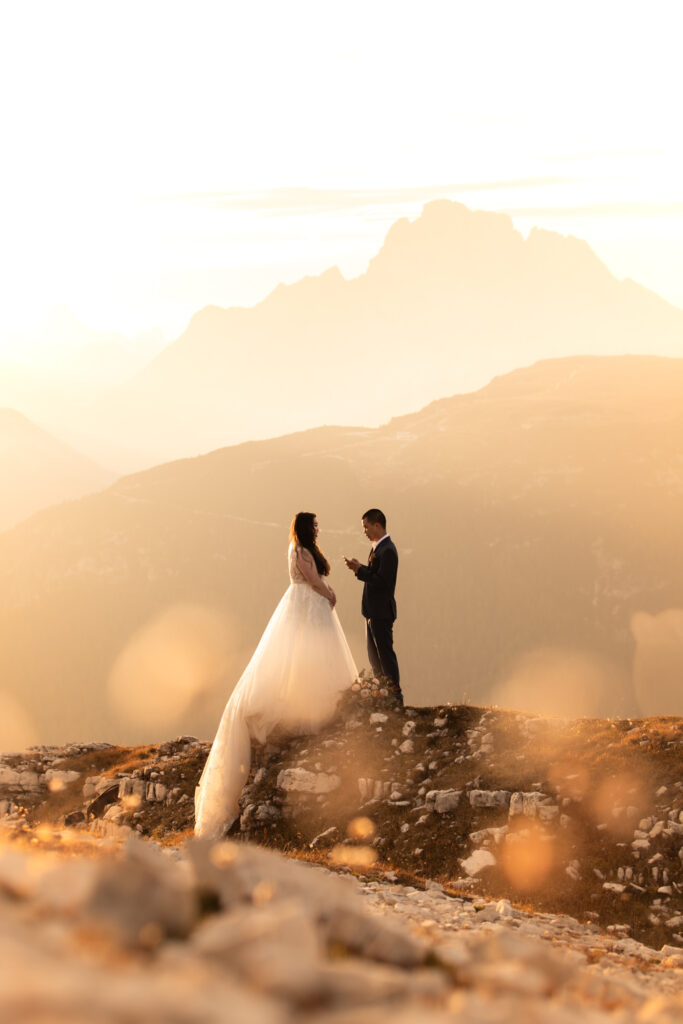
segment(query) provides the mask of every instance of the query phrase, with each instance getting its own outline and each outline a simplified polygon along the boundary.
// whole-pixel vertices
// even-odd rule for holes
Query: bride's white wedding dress
[[[288,553],[290,584],[272,616],[251,659],[228,701],[195,794],[195,834],[216,839],[225,833],[239,813],[238,799],[248,777],[251,760],[251,739],[262,743],[275,728],[295,733],[315,732],[333,715],[341,693],[351,685],[357,675],[357,670],[338,617],[328,600],[315,590],[301,570],[296,548],[291,543]]]

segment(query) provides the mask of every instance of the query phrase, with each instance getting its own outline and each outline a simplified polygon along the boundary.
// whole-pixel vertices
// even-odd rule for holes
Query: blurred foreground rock
[[[673,949],[656,952],[628,938],[607,936],[568,917],[522,913],[508,903],[450,896],[436,883],[423,890],[382,880],[363,882],[241,842],[206,843],[190,840],[183,847],[165,850],[153,842],[130,838],[121,848],[100,840],[94,856],[66,856],[29,850],[9,842],[0,847],[0,1019],[5,1024],[134,1024],[195,1024],[309,1021],[313,1024],[369,1024],[390,1019],[406,1024],[428,1021],[504,1022],[522,1020],[562,1024],[656,1022],[670,1024],[683,1017],[683,956]]]

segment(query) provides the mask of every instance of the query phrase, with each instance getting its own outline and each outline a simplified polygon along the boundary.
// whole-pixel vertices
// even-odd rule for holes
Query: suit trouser
[[[394,682],[400,693],[398,661],[393,648],[393,621],[389,619],[370,618],[366,620],[366,634],[368,655],[371,667],[375,675],[382,675]]]

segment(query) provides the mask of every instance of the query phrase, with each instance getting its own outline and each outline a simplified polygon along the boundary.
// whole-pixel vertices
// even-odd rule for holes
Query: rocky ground
[[[0,757],[0,889],[3,984],[0,988],[0,1019],[10,1022],[295,1020],[354,1022],[384,1020],[389,1010],[396,1020],[533,1021],[673,1021],[683,1018],[683,827],[682,722],[678,719],[564,722],[469,706],[399,710],[353,699],[321,735],[273,741],[257,749],[239,820],[228,842],[212,845],[191,840],[192,795],[209,746],[191,737],[149,747],[121,748],[98,743],[41,748]]]

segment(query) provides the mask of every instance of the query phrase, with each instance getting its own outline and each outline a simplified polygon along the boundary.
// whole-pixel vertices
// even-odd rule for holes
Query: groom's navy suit
[[[368,565],[361,565],[355,575],[364,583],[362,599],[362,613],[366,620],[368,656],[374,675],[383,675],[394,682],[400,694],[398,661],[393,648],[393,624],[397,616],[395,593],[398,565],[397,549],[389,536],[385,535],[377,543],[370,556]]]

